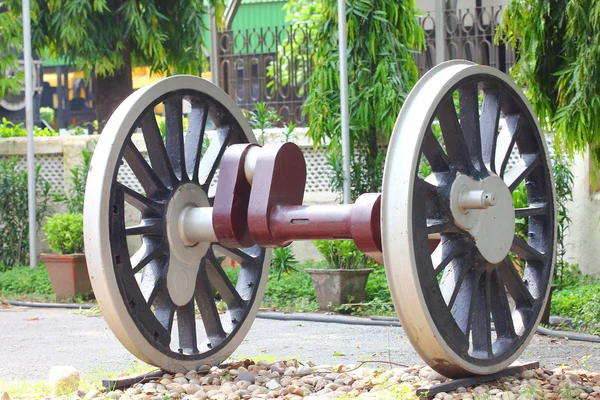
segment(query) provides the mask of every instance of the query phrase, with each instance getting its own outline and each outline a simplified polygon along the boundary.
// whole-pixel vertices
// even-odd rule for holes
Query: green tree
[[[16,15],[6,12],[5,7],[0,0],[0,96],[3,97],[10,93],[19,94],[24,81],[24,75],[22,70],[19,70],[19,54],[12,50],[22,45],[22,31],[14,30],[16,26],[21,26]]]
[[[408,93],[418,78],[418,71],[413,58],[413,52],[421,49],[424,43],[423,33],[418,21],[414,1],[376,0],[347,0],[347,23],[350,138],[351,144],[351,182],[353,199],[363,193],[380,191],[381,186],[384,155],[379,149],[378,144],[387,144],[398,113]],[[303,111],[309,116],[310,124],[309,135],[317,146],[328,142],[329,162],[333,168],[334,173],[331,180],[332,188],[340,193],[342,185],[341,138],[337,4],[336,0],[323,0],[322,12],[317,22],[316,49],[310,86]]]
[[[509,4],[504,16],[500,38],[509,42],[518,49],[519,59],[511,72],[513,79],[523,87],[527,88],[527,95],[543,127],[548,131],[554,133],[561,146],[572,156],[576,152],[582,152],[589,147],[592,151],[592,159],[600,166],[600,149],[596,145],[600,138],[600,58],[600,2],[593,0],[512,0]]]
[[[197,73],[202,53],[203,35],[206,29],[204,19],[209,2],[217,11],[217,20],[221,20],[223,0],[182,0],[175,2],[164,0],[32,0],[31,11],[32,25],[32,46],[38,53],[66,59],[78,69],[83,70],[88,74],[94,70],[96,77],[96,110],[99,121],[106,121],[119,104],[132,92],[131,65],[148,65],[153,72],[168,73]],[[0,10],[5,10],[0,19],[0,55],[21,54],[22,48],[21,0],[0,0]],[[5,95],[9,85],[0,81],[0,95]]]

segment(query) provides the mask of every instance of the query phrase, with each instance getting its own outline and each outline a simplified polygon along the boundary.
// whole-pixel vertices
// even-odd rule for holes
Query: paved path
[[[0,309],[0,380],[31,379],[46,379],[50,367],[58,365],[72,365],[85,374],[100,374],[104,371],[124,371],[132,366],[134,358],[116,339],[101,316],[91,316],[75,313],[71,310],[56,309],[11,307]],[[256,319],[247,337],[234,355],[240,358],[245,357],[270,356],[276,359],[296,358],[302,361],[311,360],[318,364],[354,363],[365,360],[385,360],[411,365],[423,363],[410,344],[402,329],[398,327],[348,325],[343,324],[300,321],[280,321]],[[600,344],[580,342],[536,336],[522,357],[525,362],[539,360],[544,367],[553,368],[562,364],[574,365],[578,363],[589,369],[600,370]]]

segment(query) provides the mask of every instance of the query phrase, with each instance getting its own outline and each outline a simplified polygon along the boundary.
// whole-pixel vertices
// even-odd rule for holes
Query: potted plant
[[[66,212],[56,214],[48,219],[47,224],[43,227],[49,247],[53,254],[41,253],[41,259],[46,265],[52,286],[57,299],[61,300],[90,294],[92,290],[83,249],[83,214]]]
[[[366,285],[369,275],[374,269],[365,267],[367,257],[357,249],[353,241],[347,240],[323,240],[313,242],[325,260],[321,263],[325,269],[305,269],[312,279],[320,309],[331,310],[349,301],[360,302],[364,300]]]
[[[43,228],[50,249],[53,253],[41,253],[41,259],[46,265],[51,282],[57,299],[65,299],[88,295],[92,290],[84,254],[83,223],[83,208],[85,187],[92,154],[92,150],[84,149],[81,154],[83,162],[82,166],[71,169],[71,186],[67,192],[54,194],[52,199],[55,204],[65,206],[68,212],[58,213],[48,219],[46,224]]]

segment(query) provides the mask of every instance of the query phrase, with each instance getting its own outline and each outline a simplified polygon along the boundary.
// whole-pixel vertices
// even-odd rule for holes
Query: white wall
[[[577,156],[571,169],[575,177],[573,196],[573,201],[568,205],[570,217],[572,221],[566,240],[567,258],[570,263],[578,264],[583,273],[600,275],[600,191],[595,193],[591,190],[589,154],[584,157]]]

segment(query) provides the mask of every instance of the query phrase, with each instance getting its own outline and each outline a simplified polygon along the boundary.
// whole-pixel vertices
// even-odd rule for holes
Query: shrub
[[[295,266],[298,262],[295,257],[290,247],[277,248],[273,250],[272,257],[270,265],[272,274],[276,274],[278,280],[282,278],[282,274],[289,274],[292,272],[296,272]]]
[[[283,279],[279,279],[273,274],[269,275],[264,295],[263,306],[279,309],[291,309],[295,311],[313,311],[318,309],[315,293],[311,278],[303,269],[312,267],[312,263],[304,263],[296,266],[294,271],[288,273],[283,272],[281,278]],[[236,283],[240,268],[224,268],[225,272],[233,283]]]
[[[54,194],[53,197],[53,202],[66,205],[67,209],[69,213],[83,213],[85,187],[90,164],[93,153],[91,150],[85,149],[82,151],[83,163],[82,167],[77,167],[70,170],[71,176],[71,187],[67,195],[66,192]]]
[[[42,265],[33,268],[22,266],[17,266],[10,270],[4,272],[0,274],[0,293],[5,296],[34,294],[42,296],[52,296],[53,292],[46,268]]]
[[[560,290],[555,291],[552,298],[551,307],[552,314],[572,318],[576,325],[589,331],[594,334],[600,334],[600,282],[596,282],[580,286],[573,286]]]
[[[2,160],[0,164],[0,238],[0,271],[8,269],[15,265],[24,265],[29,263],[29,233],[28,210],[28,193],[27,172],[18,166],[16,158]],[[50,187],[49,183],[39,176],[40,165],[36,169],[36,186],[37,200],[36,215],[37,227],[41,226],[44,217],[49,213],[49,195]]]
[[[362,252],[360,252],[352,240],[319,240],[313,242],[325,260],[327,269],[357,269],[364,268],[367,258]]]
[[[42,120],[51,125],[54,123],[55,117],[55,111],[53,108],[49,107],[41,107],[40,109],[40,113]]]
[[[568,212],[567,204],[573,200],[572,193],[573,190],[574,176],[570,169],[569,161],[564,156],[559,155],[555,150],[555,154],[552,158],[553,175],[555,183],[557,216],[558,229],[557,230],[557,260],[553,278],[555,282],[559,282],[563,280],[563,276],[567,267],[567,263],[565,259],[566,253],[565,238],[571,222]]]
[[[279,308],[292,308],[296,311],[309,311],[318,309],[314,287],[310,275],[303,270],[312,266],[312,263],[306,263],[298,266],[295,272],[281,274],[283,279],[277,279],[274,275],[270,275],[266,286],[264,302],[267,306]]]
[[[0,137],[6,138],[9,137],[23,137],[27,136],[27,131],[23,123],[16,124],[3,117],[0,126]],[[46,128],[39,128],[38,126],[34,126],[34,136],[58,136],[59,132]]]
[[[253,129],[261,130],[258,139],[260,145],[265,145],[265,132],[266,130],[274,127],[277,122],[281,119],[273,109],[269,108],[266,102],[258,102],[254,104],[255,110],[254,112],[248,112],[249,122]]]
[[[46,234],[48,244],[50,249],[57,254],[70,254],[83,253],[83,215],[79,213],[61,213],[50,217],[43,229]]]

